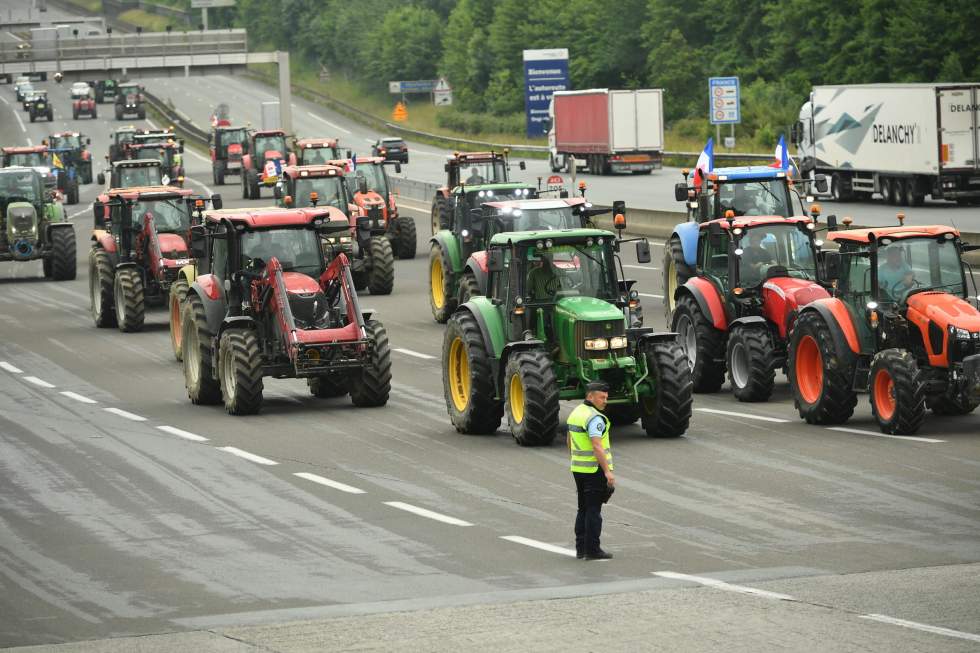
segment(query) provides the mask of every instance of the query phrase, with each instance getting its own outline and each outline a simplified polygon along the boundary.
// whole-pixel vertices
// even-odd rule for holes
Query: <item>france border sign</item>
[[[548,108],[554,92],[569,90],[568,51],[565,47],[553,49],[523,50],[525,82],[526,133],[528,137],[539,137],[547,134]]]
[[[738,77],[711,77],[709,81],[709,114],[711,124],[740,124],[740,89]]]

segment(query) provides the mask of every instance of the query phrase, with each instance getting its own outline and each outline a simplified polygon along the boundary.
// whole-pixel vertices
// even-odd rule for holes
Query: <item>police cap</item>
[[[609,384],[604,381],[592,381],[587,384],[586,389],[586,393],[597,392],[609,392]]]

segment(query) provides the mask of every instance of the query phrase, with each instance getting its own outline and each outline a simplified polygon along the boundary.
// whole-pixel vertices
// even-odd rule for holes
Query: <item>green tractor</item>
[[[455,311],[448,322],[443,345],[443,382],[448,414],[459,433],[486,434],[495,432],[506,412],[511,433],[520,446],[550,445],[559,430],[559,400],[582,399],[588,382],[601,379],[610,385],[609,403],[604,412],[616,426],[630,424],[640,419],[647,435],[674,437],[686,432],[692,411],[692,379],[684,350],[674,333],[656,333],[650,328],[628,328],[628,313],[637,296],[617,273],[619,248],[624,241],[607,231],[583,228],[554,231],[505,232],[494,235],[489,242],[487,295],[472,297]],[[641,264],[651,261],[647,240],[637,239],[637,259]]]
[[[43,175],[33,168],[11,167],[0,170],[0,261],[10,261],[21,262],[42,259],[44,277],[56,280],[73,280],[76,275],[76,242],[74,228],[65,216],[63,205],[55,200],[53,191],[46,188]]]

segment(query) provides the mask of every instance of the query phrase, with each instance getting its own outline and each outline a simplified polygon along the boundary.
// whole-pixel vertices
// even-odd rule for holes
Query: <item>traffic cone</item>
[[[398,102],[395,107],[392,116],[393,120],[397,122],[403,122],[407,121],[408,117],[408,112],[406,107],[403,102]]]

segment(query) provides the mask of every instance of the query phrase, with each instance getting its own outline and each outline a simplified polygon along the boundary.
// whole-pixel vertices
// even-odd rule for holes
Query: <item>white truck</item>
[[[876,193],[892,205],[919,206],[928,194],[935,200],[948,200],[963,204],[980,203],[980,110],[980,84],[868,84],[814,87],[792,130],[802,176],[810,177],[823,172],[830,179],[829,192],[834,200],[869,199]]]
[[[662,89],[619,90],[591,89],[579,91],[556,91],[549,106],[549,161],[552,171],[571,170],[573,156],[579,166],[585,165],[593,175],[620,172],[649,173],[662,167],[664,144],[663,93]]]

